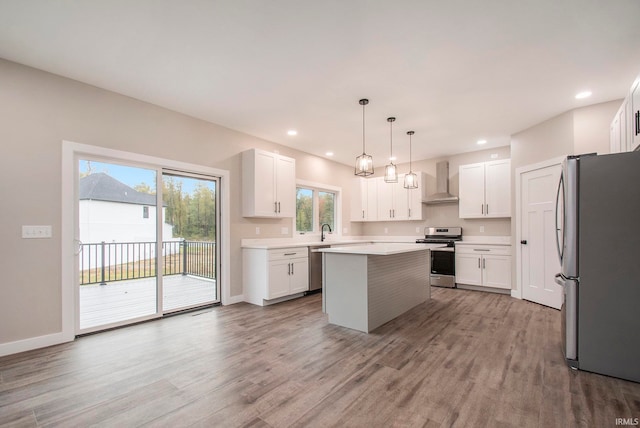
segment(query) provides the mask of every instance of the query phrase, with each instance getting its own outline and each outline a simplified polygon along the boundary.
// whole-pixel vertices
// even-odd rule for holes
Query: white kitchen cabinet
[[[629,97],[625,99],[620,108],[614,117],[610,129],[610,152],[615,153],[628,151],[631,144],[631,131],[628,125],[629,121],[628,114],[630,110],[629,101]]]
[[[631,112],[627,116],[629,124],[625,128],[629,134],[627,140],[629,144],[627,150],[628,151],[632,151],[637,150],[640,146],[640,76],[635,82],[630,95]]]
[[[351,199],[351,221],[357,222],[372,221],[377,220],[377,198],[376,179],[370,178],[368,179],[357,177],[353,179],[352,189],[353,195]]]
[[[459,166],[459,218],[499,218],[511,216],[511,172],[510,159],[494,161]]]
[[[425,190],[425,175],[421,172],[416,172],[418,179],[418,189],[404,189],[404,174],[400,174],[397,183],[389,183],[385,182],[383,177],[376,178],[377,183],[378,213],[378,221],[393,221],[416,220],[422,220],[422,201]]]
[[[483,245],[456,245],[455,262],[455,269],[456,283],[466,285],[504,289],[511,289],[511,246]]]
[[[309,276],[308,253],[307,247],[295,247],[280,249],[243,249],[243,283],[245,298],[247,302],[262,306],[302,295],[309,287]]]
[[[274,153],[256,149],[252,149],[242,153],[243,217],[295,217],[295,194],[296,190],[295,167],[295,159],[287,157]]]

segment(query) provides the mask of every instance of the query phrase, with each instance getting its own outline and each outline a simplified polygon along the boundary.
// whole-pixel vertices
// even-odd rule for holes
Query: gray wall
[[[4,248],[2,260],[2,285],[0,289],[0,344],[61,332],[61,157],[63,140],[154,156],[229,170],[231,174],[231,296],[242,294],[241,257],[240,241],[244,238],[255,238],[255,226],[261,226],[260,238],[281,237],[281,226],[287,226],[291,237],[293,220],[250,219],[241,217],[241,152],[252,147],[279,152],[297,158],[297,178],[343,187],[344,192],[343,225],[351,233],[360,234],[359,224],[350,225],[349,181],[353,176],[352,168],[171,111],[121,95],[0,59],[0,139],[5,154],[0,159],[0,197],[3,202],[0,238]],[[53,225],[53,239],[21,240],[21,225]]]
[[[610,149],[609,139],[611,122],[623,100],[612,101],[575,109],[564,113],[513,135],[511,139],[512,193],[512,212],[514,216],[511,234],[514,247],[512,268],[513,288],[517,288],[517,263],[515,250],[517,231],[515,217],[516,195],[515,181],[517,168],[562,156],[576,154],[595,152],[602,154],[609,153]]]

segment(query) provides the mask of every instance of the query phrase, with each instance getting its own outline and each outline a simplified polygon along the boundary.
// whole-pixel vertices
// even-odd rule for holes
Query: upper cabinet
[[[278,154],[256,149],[252,149],[242,153],[243,217],[295,217],[295,194],[296,190],[295,165],[295,159],[283,156]]]
[[[351,221],[390,221],[423,220],[422,201],[426,183],[424,173],[416,172],[418,179],[418,189],[404,189],[404,175],[399,175],[398,183],[386,183],[383,177],[369,178],[354,178],[352,203],[351,208]]]
[[[510,159],[459,166],[459,218],[496,218],[511,217],[511,174]]]
[[[637,150],[640,146],[640,78],[637,78],[630,96],[632,109],[631,120],[629,121],[631,126],[625,126],[625,127],[630,135],[628,139],[629,142],[628,151]]]
[[[377,221],[377,196],[376,181],[373,179],[367,179],[359,177],[355,177],[353,180],[353,184],[352,189],[353,195],[351,199],[351,221],[357,222],[370,221]]]
[[[638,150],[640,146],[640,75],[634,83],[629,94],[625,99],[613,118],[610,129],[610,149],[611,153],[624,152]]]
[[[610,149],[611,153],[615,153],[627,151],[630,145],[631,134],[628,128],[628,113],[630,110],[629,97],[627,97],[614,117],[610,129]]]

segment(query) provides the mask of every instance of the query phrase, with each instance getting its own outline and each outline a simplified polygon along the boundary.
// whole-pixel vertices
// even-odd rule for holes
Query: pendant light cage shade
[[[385,170],[384,181],[388,183],[397,183],[398,181],[397,169],[396,165],[391,162],[390,164],[385,166]]]
[[[363,133],[362,131],[363,139],[363,151],[362,155],[358,156],[355,163],[355,170],[354,174],[357,176],[361,176],[366,177],[374,174],[373,160],[371,156],[366,154],[365,147],[365,106],[369,103],[369,99],[360,99],[358,104],[362,105],[363,111]]]
[[[409,173],[406,174],[404,178],[404,188],[409,189],[418,189],[418,183],[417,174],[412,172],[412,155],[411,151],[412,145],[412,136],[416,132],[412,131],[408,131],[406,135],[409,135],[410,143],[409,145],[410,149],[410,153],[409,160],[410,166]]]
[[[385,166],[385,170],[384,181],[388,183],[398,183],[397,167],[393,162],[393,155],[392,134],[393,136],[392,129],[392,125],[396,118],[394,117],[390,117],[386,119],[390,124],[390,164]]]
[[[355,175],[358,176],[364,176],[362,177],[373,175],[374,173],[373,163],[372,156],[371,156],[364,153],[356,158]]]
[[[404,177],[404,188],[409,189],[417,189],[418,187],[417,174],[416,174],[412,172],[408,172]]]

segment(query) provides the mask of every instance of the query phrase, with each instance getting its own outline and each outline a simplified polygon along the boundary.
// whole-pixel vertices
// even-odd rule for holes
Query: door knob
[[[521,240],[520,243],[524,245],[528,244],[527,243],[527,240]]]

